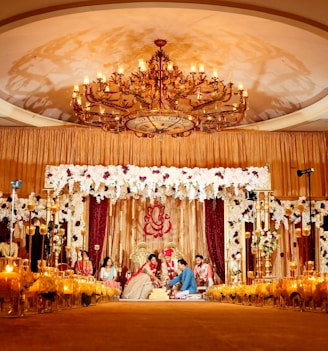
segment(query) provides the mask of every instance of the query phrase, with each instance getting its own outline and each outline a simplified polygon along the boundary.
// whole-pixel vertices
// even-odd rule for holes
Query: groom
[[[169,281],[168,285],[171,286],[181,282],[182,286],[180,290],[175,293],[175,298],[180,299],[184,299],[189,294],[193,294],[197,293],[197,287],[196,282],[193,271],[188,267],[187,266],[187,262],[183,259],[179,259],[178,262],[178,267],[181,272],[178,276],[173,279]]]

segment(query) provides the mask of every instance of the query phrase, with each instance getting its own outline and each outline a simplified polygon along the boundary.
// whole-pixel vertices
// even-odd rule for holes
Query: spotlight
[[[303,175],[304,174],[308,174],[312,172],[314,172],[314,168],[307,168],[309,169],[301,170],[297,170],[297,174],[299,177]]]

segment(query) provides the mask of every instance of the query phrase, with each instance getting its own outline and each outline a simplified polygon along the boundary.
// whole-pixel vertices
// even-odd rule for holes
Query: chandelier
[[[241,84],[236,88],[232,82],[225,84],[215,70],[210,78],[205,74],[204,65],[192,65],[189,74],[185,75],[171,60],[163,48],[167,44],[166,40],[159,39],[154,42],[158,48],[148,62],[139,59],[139,70],[126,76],[121,67],[107,78],[99,72],[96,80],[91,82],[86,78],[82,86],[75,85],[72,97],[72,106],[76,116],[82,124],[100,127],[106,131],[117,133],[127,130],[131,130],[139,137],[153,137],[157,135],[166,134],[175,137],[187,137],[194,131],[200,131],[209,133],[220,131],[225,128],[235,126],[243,120],[247,107],[248,94]]]

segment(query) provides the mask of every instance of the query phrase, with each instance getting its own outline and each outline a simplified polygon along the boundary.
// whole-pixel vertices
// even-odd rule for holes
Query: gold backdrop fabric
[[[328,196],[327,165],[327,132],[265,132],[243,131],[226,131],[210,134],[195,133],[188,138],[173,138],[169,136],[163,136],[159,138],[139,138],[129,131],[118,134],[110,134],[99,129],[78,127],[38,128],[29,127],[9,128],[0,128],[0,166],[1,172],[0,191],[8,195],[11,191],[10,180],[23,179],[23,187],[19,191],[18,196],[23,197],[28,195],[32,192],[43,195],[45,165],[73,164],[78,165],[88,164],[93,165],[123,165],[132,164],[140,167],[163,166],[211,168],[216,167],[243,167],[252,166],[257,167],[270,166],[273,193],[276,197],[292,199],[302,196],[308,196],[308,187],[307,176],[298,177],[296,173],[298,169],[314,168],[315,170],[311,175],[311,197],[321,199]]]

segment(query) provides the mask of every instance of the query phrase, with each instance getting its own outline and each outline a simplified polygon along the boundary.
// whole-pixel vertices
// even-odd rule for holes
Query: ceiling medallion
[[[96,80],[90,83],[87,77],[82,86],[75,85],[72,97],[72,105],[79,122],[83,124],[99,127],[106,131],[117,133],[127,130],[131,130],[139,137],[152,137],[166,134],[175,137],[186,137],[197,131],[211,133],[239,124],[244,118],[247,107],[248,92],[240,85],[235,88],[232,82],[226,84],[219,77],[215,70],[209,79],[205,73],[204,65],[192,65],[189,74],[185,75],[170,59],[163,48],[166,44],[166,40],[159,39],[154,42],[158,48],[149,61],[139,60],[139,70],[126,76],[121,67],[107,78],[99,72]]]

